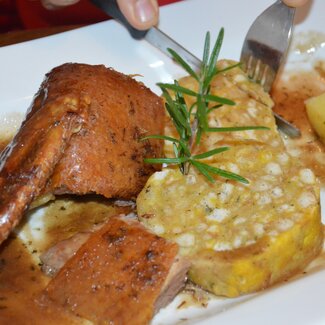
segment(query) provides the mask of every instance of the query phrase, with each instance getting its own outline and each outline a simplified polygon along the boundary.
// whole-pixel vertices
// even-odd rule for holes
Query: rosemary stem
[[[211,182],[215,181],[213,175],[216,175],[244,183],[249,183],[246,179],[238,175],[210,165],[201,161],[207,158],[223,152],[230,148],[224,147],[215,148],[206,152],[194,154],[195,146],[199,146],[202,136],[208,132],[228,132],[258,129],[263,130],[268,128],[255,126],[241,127],[209,127],[208,114],[223,105],[235,105],[234,101],[210,93],[212,79],[219,73],[238,66],[234,65],[219,71],[216,65],[223,38],[224,31],[221,29],[213,49],[210,54],[210,32],[206,34],[202,64],[200,71],[194,71],[174,50],[168,49],[175,61],[179,63],[198,84],[198,92],[182,86],[175,80],[173,84],[163,83],[159,83],[165,100],[165,106],[170,117],[178,134],[179,138],[163,135],[154,135],[145,137],[145,139],[151,138],[162,139],[172,142],[174,151],[175,158],[157,158],[145,159],[149,163],[164,163],[171,165],[177,164],[183,174],[188,174],[192,164],[197,171],[201,173]],[[188,107],[184,96],[194,97],[194,103]],[[170,95],[171,90],[176,96]]]
[[[196,117],[193,122],[191,126],[191,136],[189,140],[189,144],[190,152],[193,152],[193,150],[192,150],[194,145],[196,141],[196,138],[198,126],[198,118]]]

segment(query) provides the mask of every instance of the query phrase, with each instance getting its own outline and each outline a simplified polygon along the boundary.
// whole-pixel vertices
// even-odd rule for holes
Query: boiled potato
[[[315,131],[319,136],[321,140],[325,143],[325,93],[322,94],[311,98],[305,101],[305,102],[308,118],[312,126]]]

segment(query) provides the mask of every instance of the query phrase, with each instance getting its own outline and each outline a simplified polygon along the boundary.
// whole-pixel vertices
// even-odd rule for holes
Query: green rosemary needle
[[[215,181],[212,175],[216,175],[248,184],[248,180],[237,174],[203,163],[201,160],[226,151],[230,149],[229,147],[221,147],[196,155],[192,155],[193,146],[199,145],[202,135],[207,132],[231,132],[249,130],[267,130],[267,127],[259,126],[223,127],[210,127],[208,124],[208,114],[224,105],[228,105],[232,106],[236,103],[226,98],[213,95],[210,92],[210,86],[211,82],[216,75],[224,72],[238,66],[238,64],[233,65],[223,69],[217,70],[217,62],[224,36],[224,29],[222,28],[219,33],[216,41],[210,53],[210,34],[208,31],[205,38],[202,65],[200,71],[196,72],[174,51],[170,48],[169,51],[176,62],[183,67],[185,71],[197,81],[199,86],[197,92],[179,85],[175,80],[173,84],[167,83],[158,83],[165,101],[165,106],[178,134],[179,138],[162,135],[148,135],[140,140],[154,139],[158,139],[172,142],[175,157],[171,158],[167,157],[163,158],[147,158],[143,161],[153,164],[156,163],[170,165],[178,165],[183,174],[187,174],[191,165],[206,177],[211,182]],[[194,103],[191,107],[187,107],[184,97],[184,95],[190,96],[195,99]],[[171,90],[175,96],[169,95]]]

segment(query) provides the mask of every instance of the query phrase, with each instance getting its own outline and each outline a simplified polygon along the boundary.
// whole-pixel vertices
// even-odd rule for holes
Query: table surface
[[[14,44],[35,39],[55,34],[74,29],[84,26],[82,25],[70,25],[68,26],[58,26],[41,29],[24,30],[14,31],[9,32],[0,34],[0,47]]]

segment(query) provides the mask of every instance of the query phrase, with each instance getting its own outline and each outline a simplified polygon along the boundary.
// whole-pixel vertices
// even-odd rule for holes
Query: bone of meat
[[[31,203],[38,195],[61,194],[83,194],[94,193],[106,196],[127,199],[134,197],[141,189],[149,176],[154,171],[154,167],[143,163],[143,157],[154,157],[161,154],[162,144],[158,140],[138,141],[143,135],[162,133],[163,129],[164,109],[160,98],[142,84],[125,75],[100,65],[96,66],[69,63],[55,68],[47,75],[33,101],[23,124],[13,140],[0,156],[0,243],[7,238],[11,230],[16,226]]]
[[[178,257],[178,246],[163,239],[147,231],[138,221],[117,216],[112,218],[99,230],[91,234],[88,240],[81,247],[66,263],[48,285],[45,292],[47,299],[60,305],[74,313],[97,324],[131,324],[138,325],[147,324],[160,308],[170,302],[183,286],[186,279],[186,275],[189,265],[185,260]]]

